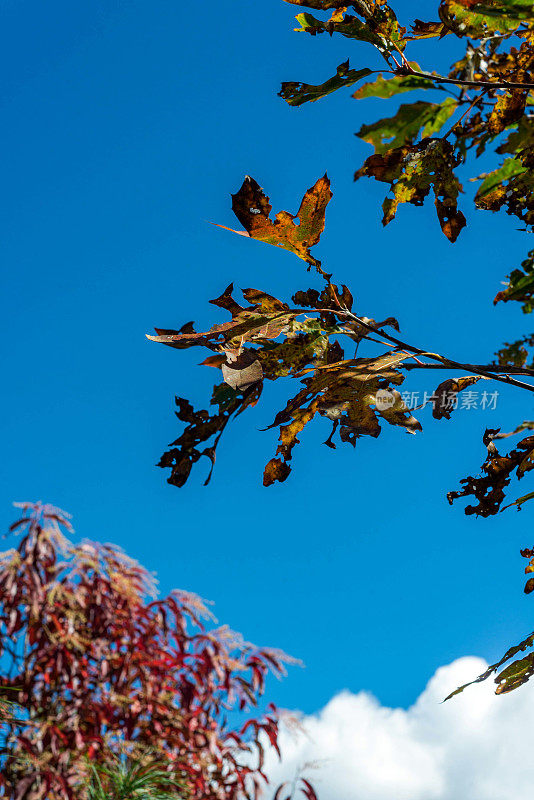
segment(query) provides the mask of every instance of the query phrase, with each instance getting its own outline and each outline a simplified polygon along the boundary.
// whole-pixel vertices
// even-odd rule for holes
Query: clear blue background
[[[484,162],[466,174],[461,204],[470,222],[454,247],[441,235],[433,206],[401,208],[396,221],[383,231],[379,207],[387,187],[364,179],[355,185],[351,175],[370,150],[352,135],[363,122],[394,113],[394,103],[352,100],[348,91],[296,110],[276,96],[281,80],[324,81],[348,55],[353,66],[381,66],[370,46],[325,36],[314,38],[293,32],[295,7],[276,0],[222,0],[201,6],[168,0],[97,0],[87,3],[4,0],[0,14],[2,185],[1,195],[3,388],[0,395],[3,450],[0,508],[6,526],[12,519],[11,500],[42,499],[72,511],[78,536],[116,542],[159,575],[162,590],[184,587],[215,601],[217,616],[256,643],[281,647],[307,663],[270,688],[270,698],[283,706],[315,711],[341,688],[372,690],[383,703],[408,705],[438,666],[467,653],[493,658],[531,628],[532,599],[523,596],[521,546],[533,546],[531,508],[486,520],[464,517],[461,501],[450,509],[444,495],[485,458],[481,438],[485,426],[509,428],[532,415],[531,395],[501,387],[497,411],[457,411],[454,420],[437,422],[422,411],[423,433],[412,438],[399,429],[385,429],[381,437],[331,451],[321,444],[330,429],[324,420],[303,436],[289,481],[264,490],[261,470],[276,448],[276,431],[259,432],[272,418],[286,388],[267,385],[263,402],[226,431],[210,488],[201,487],[208,465],[201,460],[183,491],[169,486],[154,462],[180,429],[173,415],[174,393],[205,405],[217,373],[198,365],[202,350],[180,353],[145,340],[154,325],[171,328],[193,318],[205,327],[224,318],[208,302],[231,281],[285,297],[314,281],[294,256],[211,227],[206,219],[235,227],[229,197],[248,172],[269,192],[275,209],[297,210],[303,192],[327,169],[334,192],[318,254],[337,280],[352,286],[360,313],[377,318],[396,314],[407,340],[461,359],[488,361],[502,342],[529,331],[530,320],[511,304],[493,308],[492,299],[504,277],[532,245],[513,219],[474,212],[469,176],[483,170]],[[441,43],[422,43],[409,52],[427,68],[447,69],[464,45],[450,36]],[[434,3],[401,2],[403,21],[436,17]],[[433,389],[445,376],[439,372],[410,377],[403,388]],[[516,494],[531,490],[526,477]]]

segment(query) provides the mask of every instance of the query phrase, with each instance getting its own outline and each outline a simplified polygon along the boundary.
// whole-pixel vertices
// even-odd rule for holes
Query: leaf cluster
[[[374,149],[355,170],[354,179],[370,178],[387,185],[381,220],[386,226],[401,214],[403,205],[421,206],[431,197],[442,233],[454,244],[469,222],[461,179],[479,158],[494,162],[486,173],[475,168],[467,178],[479,182],[474,198],[474,209],[511,214],[530,233],[534,228],[534,9],[528,0],[440,0],[431,19],[402,23],[387,0],[285,0],[299,7],[297,32],[313,36],[339,36],[355,53],[336,67],[321,84],[285,80],[279,94],[288,105],[301,108],[352,86],[354,100],[380,99],[389,103],[391,110],[365,122],[355,135]],[[184,397],[176,397],[177,417],[185,426],[160,459],[159,466],[170,470],[169,483],[182,487],[189,478],[193,465],[204,455],[212,462],[206,482],[211,478],[218,443],[230,420],[259,404],[266,381],[283,380],[288,387],[287,399],[267,428],[278,428],[278,446],[264,470],[264,486],[285,481],[291,472],[294,450],[307,426],[322,418],[332,425],[324,444],[334,450],[339,442],[355,445],[362,436],[377,438],[384,425],[413,434],[422,429],[399,389],[412,369],[442,369],[455,373],[439,383],[431,400],[434,420],[450,420],[460,393],[480,379],[492,379],[533,393],[534,385],[517,376],[534,377],[534,336],[530,333],[501,347],[488,365],[460,362],[402,340],[395,316],[378,322],[359,311],[351,289],[335,283],[311,250],[319,242],[332,192],[326,174],[305,192],[296,215],[282,210],[273,217],[270,199],[249,175],[232,199],[232,208],[243,228],[238,234],[288,250],[317,271],[320,288],[298,288],[291,298],[277,299],[262,289],[243,289],[244,302],[236,298],[232,284],[212,303],[232,317],[198,333],[190,322],[178,329],[159,329],[149,339],[177,349],[203,346],[210,352],[202,364],[221,371],[210,400],[211,409],[195,410]],[[514,478],[522,479],[533,467],[534,437],[527,435],[508,454],[500,454],[494,441],[534,428],[526,421],[509,434],[488,428],[483,440],[488,452],[479,475],[464,478],[458,491],[448,492],[449,503],[459,498],[474,498],[465,513],[486,517],[534,498],[532,491],[505,505],[506,491]],[[512,270],[494,303],[518,301],[526,314],[534,308],[534,258],[532,249],[519,269]],[[408,57],[415,41],[430,44],[431,55],[447,35],[462,48],[447,74],[440,74]],[[531,676],[531,661],[516,669],[516,662],[498,675],[500,692],[515,688]],[[371,46],[379,56],[379,70],[361,56]],[[479,679],[494,672],[525,645],[525,641]]]

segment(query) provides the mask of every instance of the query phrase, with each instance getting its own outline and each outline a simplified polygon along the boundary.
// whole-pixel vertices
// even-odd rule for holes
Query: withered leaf
[[[413,434],[422,430],[421,424],[411,413],[405,404],[399,392],[393,389],[383,390],[382,397],[376,398],[376,406],[379,413],[390,424],[399,426],[405,428],[408,433]],[[388,403],[387,395],[392,399]]]
[[[205,332],[183,332],[183,329],[177,330],[156,328],[156,336],[146,335],[149,340],[158,342],[177,349],[183,349],[195,346],[204,346],[217,351],[241,348],[245,341],[258,341],[277,338],[290,320],[298,316],[298,311],[290,311],[288,305],[258,290],[248,289],[244,291],[245,299],[252,299],[255,304],[244,308],[232,298],[233,284],[230,285],[221,296],[209,302],[232,313],[232,320],[225,323],[217,324]]]
[[[313,418],[318,409],[319,400],[317,398],[309,404],[307,408],[296,408],[291,412],[292,420],[286,425],[281,425],[280,430],[279,445],[275,456],[280,456],[282,460],[275,458],[270,460],[265,468],[263,482],[264,486],[269,486],[275,481],[282,482],[286,480],[291,470],[289,463],[292,457],[292,451],[295,445],[299,443],[298,435]]]
[[[277,481],[282,482],[286,480],[291,471],[291,467],[280,458],[272,458],[267,464],[264,471],[263,481],[263,485],[267,487]]]
[[[284,341],[274,344],[265,344],[254,351],[262,366],[264,376],[271,380],[290,375],[294,375],[317,361],[321,364],[321,359],[327,358],[328,342],[328,336],[315,326],[303,324],[298,326],[304,329],[309,328],[307,333],[301,332],[288,336]]]
[[[320,10],[336,9],[343,8],[346,4],[346,0],[285,0],[285,2],[300,6],[304,6],[315,9]]]
[[[473,514],[487,517],[498,513],[505,498],[505,488],[509,485],[514,469],[518,478],[522,477],[524,473],[534,468],[534,436],[529,436],[518,443],[515,449],[507,455],[501,456],[494,443],[498,429],[487,429],[484,434],[483,441],[488,451],[486,460],[482,466],[483,475],[477,478],[470,476],[459,481],[465,487],[460,491],[448,492],[447,497],[450,504],[455,500],[462,497],[474,496],[477,501],[477,505],[468,505],[465,509],[465,514],[469,515]]]
[[[261,363],[255,356],[255,352],[250,350],[246,350],[236,359],[222,364],[222,373],[225,383],[234,389],[243,391],[252,385],[262,380],[263,376],[263,371]]]
[[[335,449],[332,437],[338,427],[341,441],[355,445],[357,439],[364,435],[376,437],[381,433],[377,413],[390,424],[402,426],[411,433],[422,428],[405,406],[398,392],[391,392],[391,402],[388,408],[377,405],[376,393],[391,383],[400,384],[405,378],[394,368],[409,356],[404,353],[391,352],[373,359],[351,359],[313,368],[315,374],[303,380],[304,386],[277,415],[271,427],[280,425],[280,442],[276,455],[281,456],[285,465],[291,458],[293,446],[298,442],[297,435],[318,413],[334,422],[333,430],[325,443]],[[268,466],[267,476],[263,480],[272,482],[271,477],[278,474],[281,467],[279,463],[272,460]],[[274,476],[272,480],[286,480],[290,470],[284,469],[282,479]]]
[[[522,337],[514,342],[505,342],[503,347],[494,354],[497,356],[497,364],[504,366],[526,367],[529,357],[529,352],[525,346],[526,345],[530,348],[534,347],[534,334]],[[534,365],[530,362],[529,367],[531,370]]]
[[[421,39],[437,37],[442,37],[442,36],[450,33],[449,29],[444,26],[442,22],[425,22],[415,18],[412,28],[412,36],[405,37],[407,38]]]
[[[317,306],[319,302],[320,292],[314,289],[309,289],[305,291],[303,290],[298,291],[293,295],[292,299],[295,304],[304,307],[313,308]]]
[[[534,147],[523,151],[514,158],[506,159],[500,168],[493,172],[484,176],[485,179],[476,194],[475,201],[477,207],[486,210],[495,211],[505,208],[508,214],[516,216],[528,225],[534,225]]]
[[[439,384],[434,393],[433,409],[432,414],[435,419],[441,419],[443,418],[450,419],[452,411],[456,408],[458,393],[464,389],[474,384],[479,380],[481,376],[465,376],[458,378],[451,378]]]
[[[518,121],[522,117],[524,113],[528,95],[528,92],[519,89],[515,89],[499,97],[493,107],[487,123],[488,130],[491,135],[496,135],[502,132],[511,124]]]
[[[272,312],[289,311],[289,306],[285,303],[270,295],[260,290],[250,288],[241,290],[246,300],[258,307],[265,312]]]
[[[314,36],[323,33],[333,34],[338,33],[347,38],[367,42],[376,47],[387,62],[388,53],[392,51],[398,52],[405,49],[406,43],[404,36],[406,29],[399,24],[393,11],[384,0],[365,0],[365,2],[352,3],[352,7],[362,19],[347,12],[347,5],[337,7],[339,11],[334,11],[330,19],[323,21],[306,12],[297,15],[296,19],[302,27],[297,30],[306,32]],[[312,8],[319,8],[314,3],[298,3]]]
[[[513,431],[509,432],[500,432],[492,434],[492,439],[493,441],[512,436],[527,430],[534,430],[534,421],[526,420],[519,424]]]
[[[407,145],[388,152],[383,155],[378,153],[369,157],[360,170],[355,173],[355,181],[363,176],[374,177],[378,180],[391,183],[392,198],[385,198],[383,205],[383,224],[387,225],[395,216],[399,204],[406,203],[421,205],[432,187],[434,194],[438,218],[443,232],[451,242],[455,241],[461,230],[466,224],[465,216],[457,209],[457,198],[461,188],[458,180],[453,171],[458,162],[451,145],[446,139],[425,139],[418,145]]]
[[[311,255],[310,248],[318,243],[324,228],[326,207],[332,196],[329,179],[325,174],[305,193],[296,216],[284,211],[279,212],[273,221],[269,217],[272,207],[268,198],[259,185],[252,177],[246,176],[240,190],[232,196],[232,209],[250,237],[291,251],[312,266],[320,267],[320,262]]]
[[[216,448],[226,426],[233,415],[241,413],[245,408],[255,405],[260,397],[262,384],[257,383],[242,394],[238,393],[228,385],[222,384],[214,387],[211,403],[219,406],[218,413],[211,414],[206,410],[195,411],[192,405],[185,398],[175,397],[178,410],[174,412],[179,420],[187,424],[179,438],[170,444],[170,448],[162,456],[157,466],[170,469],[171,473],[167,480],[169,484],[179,487],[184,486],[190,474],[193,465],[204,455],[211,461],[211,468],[204,485],[209,484],[215,461]],[[203,449],[198,448],[203,444],[208,445]],[[207,444],[211,438],[211,444]]]

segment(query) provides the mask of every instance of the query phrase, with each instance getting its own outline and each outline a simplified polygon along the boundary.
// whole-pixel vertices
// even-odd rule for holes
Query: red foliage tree
[[[288,658],[278,651],[254,648],[226,627],[208,630],[204,622],[212,616],[196,595],[174,590],[165,599],[156,599],[152,575],[114,546],[90,542],[73,545],[62,532],[72,530],[66,514],[48,505],[22,503],[23,515],[9,530],[23,535],[17,546],[0,557],[0,688],[17,688],[16,699],[23,713],[5,729],[0,783],[4,796],[16,800],[70,800],[82,798],[87,762],[105,763],[112,753],[143,754],[154,752],[185,780],[191,800],[235,800],[239,797],[256,797],[263,781],[261,740],[277,747],[279,715],[272,703],[267,714],[235,728],[226,721],[226,712],[249,710],[263,693],[267,673],[283,674]]]

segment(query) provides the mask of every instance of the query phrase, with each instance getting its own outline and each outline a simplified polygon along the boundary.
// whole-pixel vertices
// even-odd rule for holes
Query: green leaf
[[[443,126],[456,110],[458,106],[457,102],[453,97],[448,97],[440,104],[435,108],[435,112],[431,115],[429,120],[424,127],[422,131],[422,138],[430,137],[439,132]]]
[[[523,309],[524,313],[530,313],[534,307],[534,250],[530,250],[527,257],[521,264],[521,269],[516,269],[508,276],[509,280],[507,288],[499,292],[494,299],[494,304],[501,302],[507,302],[512,300],[523,302]],[[529,342],[529,338],[525,337],[519,344],[523,341]]]
[[[337,66],[336,75],[319,85],[312,85],[300,82],[283,82],[279,94],[290,106],[299,106],[307,102],[313,102],[341,88],[347,87],[352,85],[361,79],[373,73],[373,70],[366,68],[358,69],[349,69],[349,60]]]
[[[339,33],[347,38],[367,42],[375,46],[384,55],[396,50],[404,50],[406,43],[404,37],[405,29],[400,26],[393,11],[379,0],[366,0],[366,2],[360,2],[352,4],[363,21],[354,15],[344,13],[344,8],[335,11],[330,19],[326,21],[321,21],[308,12],[298,14],[296,18],[301,27],[295,30],[305,32],[315,35],[326,32],[330,34]]]
[[[484,179],[477,192],[476,198],[480,199],[491,192],[505,181],[526,171],[526,169],[520,160],[515,158],[507,158],[499,168],[490,173],[485,173],[473,180]]]
[[[511,130],[508,137],[495,151],[500,154],[510,154],[515,155],[526,149],[534,146],[534,127],[533,120],[523,115],[517,126],[516,130]]]
[[[522,22],[530,22],[534,20],[534,8],[531,0],[486,0],[482,2],[469,3],[469,8],[465,0],[442,0],[439,10],[440,19],[448,28],[459,36],[469,36],[475,38],[484,38],[499,33],[509,33],[515,31]]]
[[[506,159],[499,169],[489,174],[484,176],[485,179],[475,197],[475,203],[477,207],[486,210],[497,211],[504,207],[508,214],[516,216],[527,225],[534,225],[534,149],[521,151],[520,157],[513,159]]]
[[[363,125],[355,135],[374,146],[376,153],[385,153],[390,150],[413,142],[423,128],[424,135],[430,135],[424,131],[438,131],[455,110],[457,106],[456,102],[450,97],[442,104],[432,103],[424,101],[401,105],[394,117],[384,118],[369,125]]]
[[[392,78],[384,78],[381,73],[374,82],[366,83],[358,89],[352,96],[356,99],[362,99],[372,97],[376,97],[384,99],[388,99],[397,94],[418,89],[430,89],[435,88],[440,89],[441,87],[435,85],[432,80],[411,75],[396,76]],[[414,62],[411,62],[411,67],[417,71],[421,71],[420,66]]]
[[[325,23],[322,21],[317,19],[311,14],[307,12],[296,15],[296,21],[300,24],[301,28],[294,29],[298,32],[307,32],[315,35],[316,33],[325,31]]]

